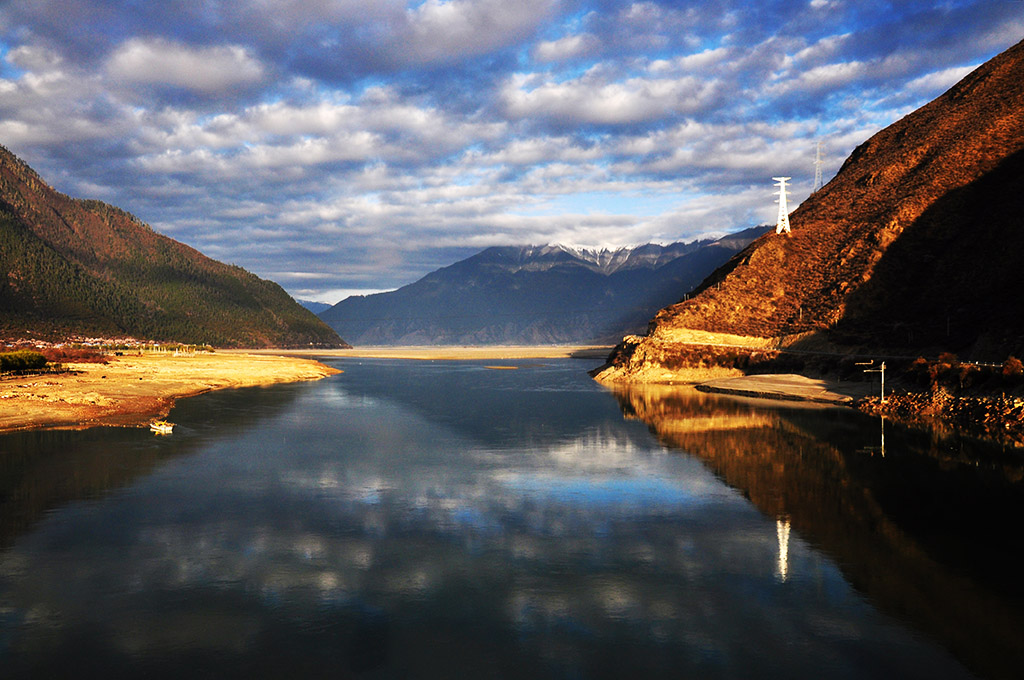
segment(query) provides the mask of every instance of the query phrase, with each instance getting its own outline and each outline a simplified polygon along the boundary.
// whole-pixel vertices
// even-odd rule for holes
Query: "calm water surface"
[[[0,678],[117,677],[616,678],[623,677],[724,678],[1010,678],[1024,668],[1024,596],[1015,559],[1024,512],[1021,458],[994,447],[888,424],[847,411],[718,398],[676,387],[611,393],[590,380],[581,361],[507,362],[518,370],[493,370],[480,363],[344,359],[340,376],[312,383],[213,393],[180,402],[170,416],[178,425],[168,438],[135,428],[0,435]]]

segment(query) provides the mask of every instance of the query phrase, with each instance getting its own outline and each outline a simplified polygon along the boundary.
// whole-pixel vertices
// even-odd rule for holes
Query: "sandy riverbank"
[[[834,404],[851,405],[873,393],[877,389],[873,384],[862,382],[844,382],[807,377],[795,374],[765,374],[713,380],[696,384],[696,390],[724,394],[781,400],[803,401]]]
[[[167,414],[176,399],[195,395],[214,390],[318,379],[339,372],[311,359],[276,355],[217,352],[212,354],[202,353],[192,356],[175,356],[168,354],[111,357],[108,364],[67,364],[70,373],[6,378],[0,380],[0,431],[34,428],[78,428],[99,425],[140,425]]]
[[[430,360],[469,360],[578,358],[602,360],[606,359],[612,348],[608,346],[421,346],[399,347],[358,347],[349,349],[327,350],[245,350],[256,354],[271,353],[286,354],[290,356],[372,358]]]

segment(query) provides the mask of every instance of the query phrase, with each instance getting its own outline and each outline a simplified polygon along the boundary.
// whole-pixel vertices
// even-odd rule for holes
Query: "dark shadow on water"
[[[158,436],[143,428],[100,427],[83,430],[30,430],[0,435],[0,549],[5,548],[49,511],[75,501],[97,498],[151,472],[165,461],[190,454],[202,441],[201,432],[217,432],[224,436],[251,426],[255,421],[285,409],[297,395],[296,386],[276,386],[271,389],[251,388],[210,393],[180,401],[171,413],[171,420],[180,419],[189,426],[179,426],[171,436]]]
[[[723,481],[742,492],[764,514],[784,520],[793,530],[836,560],[848,580],[882,610],[904,620],[939,641],[972,668],[988,677],[1013,678],[1024,668],[1024,585],[1016,555],[1024,512],[1024,470],[1019,459],[991,445],[888,425],[851,411],[784,407],[704,394],[688,388],[649,386],[624,388],[615,392],[625,416],[645,422],[664,445],[697,457]]]

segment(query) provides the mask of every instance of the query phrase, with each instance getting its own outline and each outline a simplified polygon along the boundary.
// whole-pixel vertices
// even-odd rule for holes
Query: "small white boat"
[[[171,434],[173,430],[174,424],[162,420],[151,422],[150,429],[159,434]]]

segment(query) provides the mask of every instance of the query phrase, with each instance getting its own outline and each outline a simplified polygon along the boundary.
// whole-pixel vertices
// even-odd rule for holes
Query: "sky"
[[[667,1],[545,0],[0,0],[0,144],[20,156],[62,193],[117,204],[164,234],[279,283],[296,298],[334,303],[350,294],[393,289],[489,246],[559,243],[598,248],[693,239],[776,222],[774,175],[790,176],[792,207],[811,193],[819,141],[826,182],[858,143],[937,96],[983,62],[1024,38],[1024,2],[1017,0],[894,1],[856,0]]]

